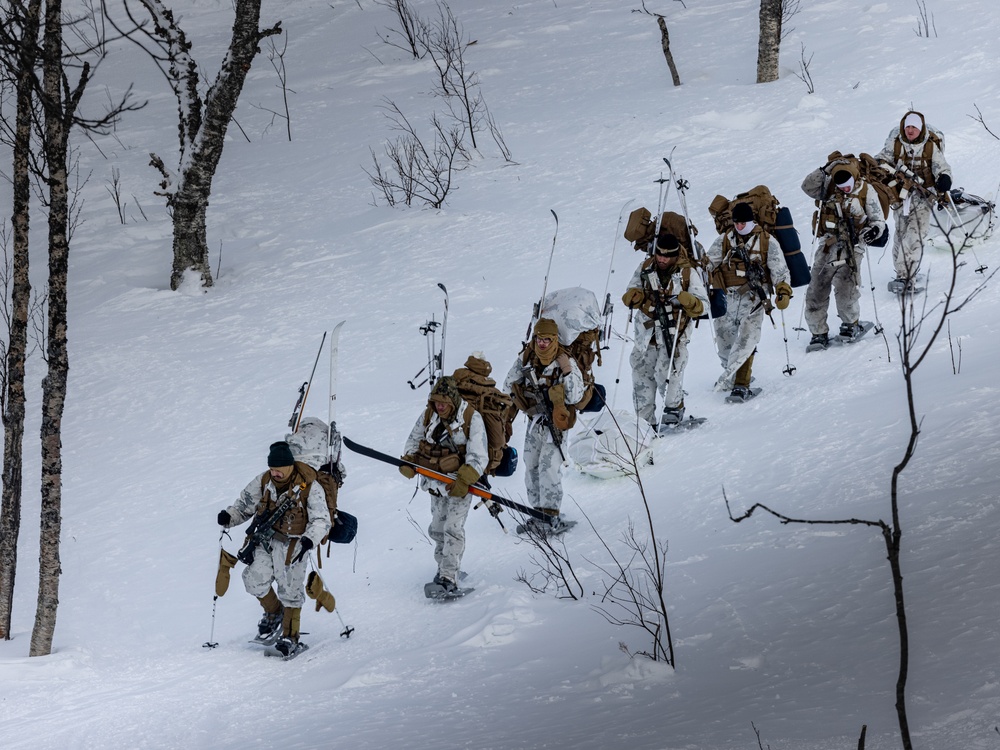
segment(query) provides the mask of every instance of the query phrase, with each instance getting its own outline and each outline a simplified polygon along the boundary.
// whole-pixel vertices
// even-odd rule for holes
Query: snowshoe
[[[459,598],[473,591],[474,587],[459,587],[455,582],[436,574],[433,581],[425,584],[424,589],[425,596],[430,599],[441,600],[449,600]],[[459,579],[464,577],[460,572]]]
[[[759,395],[762,389],[758,388],[751,388],[744,386],[735,386],[730,395],[725,398],[726,402],[731,403],[743,403]]]
[[[661,423],[657,435],[662,436],[693,428],[707,421],[707,418],[699,418],[688,416],[687,418],[677,422],[667,424]]]
[[[293,659],[309,648],[308,645],[300,641],[294,641],[288,638],[281,637],[276,640],[273,646],[265,651],[265,655],[279,657],[286,661]]]
[[[544,537],[560,536],[577,524],[577,521],[570,520],[570,521],[565,520],[559,515],[553,515],[549,521],[542,521],[534,518],[530,518],[524,523],[517,526],[515,531],[519,534],[524,535],[536,535]]]
[[[829,334],[823,333],[821,334],[814,334],[806,348],[806,353],[821,350],[826,350],[829,345]]]
[[[911,294],[916,294],[924,291],[924,287],[919,285],[919,282],[917,278],[905,279],[901,277],[897,278],[889,282],[887,286],[888,291],[892,292],[898,295]]]
[[[869,321],[861,321],[851,324],[842,324],[839,335],[835,339],[838,343],[847,344],[853,343],[859,340],[869,331],[873,328],[874,323]]]
[[[249,642],[259,645],[269,646],[275,643],[281,634],[281,630],[283,617],[283,609],[275,613],[265,613],[258,624],[258,634]]]

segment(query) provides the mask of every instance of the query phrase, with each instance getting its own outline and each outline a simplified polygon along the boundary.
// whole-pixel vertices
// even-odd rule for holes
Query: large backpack
[[[453,376],[460,395],[470,407],[463,417],[463,430],[468,438],[473,409],[481,415],[486,429],[488,446],[488,463],[484,473],[493,476],[510,476],[516,468],[516,450],[508,445],[513,430],[512,426],[516,411],[512,398],[498,389],[494,380],[488,377],[492,370],[491,364],[485,360],[480,352],[475,352],[465,361],[465,366],[456,370]],[[425,424],[429,424],[430,413],[425,415]]]
[[[884,218],[888,218],[891,206],[899,201],[898,186],[893,176],[886,172],[870,154],[862,153],[857,158],[852,154],[843,154],[838,151],[833,151],[828,157],[826,171],[831,174],[836,171],[837,165],[843,165],[849,168],[865,181],[866,185],[876,190]],[[864,186],[858,195],[863,207],[866,197],[867,191]],[[826,192],[828,198],[835,188],[831,179]]]
[[[317,481],[324,489],[327,506],[331,521],[331,530],[322,542],[350,543],[354,539],[357,529],[357,518],[345,511],[339,510],[337,504],[339,488],[343,483],[345,474],[343,466],[338,459],[333,466],[328,465],[330,429],[326,422],[314,417],[307,417],[301,421],[296,432],[287,434],[286,438],[295,460],[306,464],[317,471]],[[334,423],[332,430],[335,445],[340,443],[340,434]],[[267,473],[262,480],[262,487],[266,485]]]
[[[575,422],[575,411],[591,412],[598,411],[604,406],[605,388],[597,383],[593,370],[595,359],[598,367],[602,364],[601,349],[601,328],[602,320],[601,309],[594,293],[582,287],[570,287],[548,293],[542,301],[540,317],[550,318],[557,323],[559,331],[559,343],[576,362],[580,369],[585,387],[584,397],[576,404],[566,404],[567,409],[572,413],[572,418]]]
[[[802,252],[799,238],[789,209],[780,205],[778,200],[765,185],[758,185],[748,191],[739,194],[732,199],[717,194],[710,204],[708,209],[713,218],[718,234],[726,234],[734,229],[731,214],[732,208],[739,203],[747,203],[752,207],[757,224],[777,240],[790,273],[790,283],[793,288],[808,285],[810,278],[809,263]]]
[[[634,249],[645,252],[652,252],[652,244],[657,231],[656,225],[649,210],[643,207],[634,210],[630,213],[624,234],[625,239],[634,243]],[[689,259],[694,257],[687,222],[683,216],[677,213],[668,211],[663,213],[661,217],[659,230],[661,234],[666,233],[674,235],[678,240],[684,252]],[[697,235],[697,229],[691,226],[691,234]]]

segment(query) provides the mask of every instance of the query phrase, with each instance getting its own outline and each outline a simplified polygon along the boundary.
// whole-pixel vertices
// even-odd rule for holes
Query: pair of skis
[[[337,392],[337,367],[339,355],[339,340],[341,329],[347,321],[339,321],[330,334],[330,381],[328,403],[328,460],[331,467],[336,465],[340,455],[341,447],[337,438],[338,434],[334,427]],[[293,433],[298,431],[317,366],[327,338],[325,330],[311,371],[309,379],[300,386],[299,394],[288,423]]]
[[[449,309],[449,295],[447,289],[443,283],[436,284],[444,294],[444,311],[442,320],[437,322],[432,315],[430,320],[425,322],[419,329],[427,341],[427,364],[416,373],[407,383],[411,389],[415,390],[429,383],[432,389],[437,380],[443,376],[448,315]],[[441,334],[440,348],[437,347],[437,332],[440,327]],[[415,382],[422,377],[421,381]]]

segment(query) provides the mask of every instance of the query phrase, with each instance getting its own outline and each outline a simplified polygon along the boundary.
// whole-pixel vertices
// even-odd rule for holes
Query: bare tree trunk
[[[17,100],[15,134],[13,149],[13,205],[12,209],[13,243],[10,326],[4,376],[5,390],[3,409],[4,440],[2,506],[0,510],[0,637],[10,640],[18,541],[21,519],[24,420],[25,416],[25,365],[27,346],[27,334],[31,289],[29,274],[29,229],[30,187],[29,166],[33,96],[32,72],[35,64],[37,39],[40,22],[40,0],[31,0],[22,18],[16,20],[21,34],[18,70],[12,71],[17,77]],[[8,30],[13,26],[12,9],[8,14]]]
[[[756,83],[763,83],[778,80],[778,68],[781,33],[782,5],[782,0],[760,0],[759,23],[760,24]]]
[[[681,85],[681,81],[670,50],[668,30],[663,16],[657,16],[657,20],[661,33],[661,41],[663,53],[666,59],[667,64],[671,74],[673,85],[676,87]]]
[[[56,622],[60,569],[61,495],[61,423],[66,393],[68,368],[67,325],[67,296],[69,201],[67,170],[69,115],[75,104],[62,98],[63,73],[61,0],[46,0],[43,65],[43,84],[45,116],[45,151],[49,177],[49,239],[48,328],[46,346],[48,370],[43,380],[41,447],[42,453],[39,576],[39,585],[36,614],[29,656],[50,655]]]
[[[176,25],[173,15],[160,0],[140,0],[155,22],[155,33],[171,65],[167,74],[178,100],[180,128],[180,174],[176,181],[158,157],[153,154],[151,163],[161,171],[167,202],[173,212],[173,265],[170,288],[176,290],[188,270],[196,271],[205,287],[212,285],[206,230],[206,215],[213,178],[222,154],[226,132],[253,61],[260,50],[259,44],[264,38],[281,33],[280,23],[269,29],[259,30],[261,0],[236,0],[233,30],[225,60],[214,82],[202,100],[198,92],[199,73],[184,32]]]

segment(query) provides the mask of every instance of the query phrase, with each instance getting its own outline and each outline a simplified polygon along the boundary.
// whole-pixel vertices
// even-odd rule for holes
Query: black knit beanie
[[[272,468],[277,467],[285,467],[294,465],[294,459],[289,444],[284,441],[280,441],[271,444],[267,461],[268,467]]]
[[[745,223],[753,221],[754,219],[752,207],[748,203],[742,202],[735,205],[732,210],[732,221],[735,223]]]

